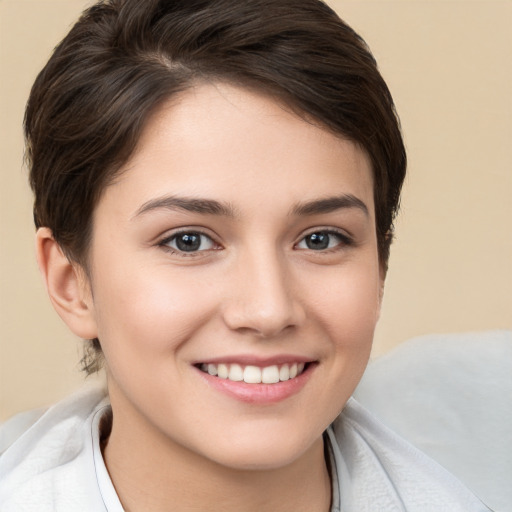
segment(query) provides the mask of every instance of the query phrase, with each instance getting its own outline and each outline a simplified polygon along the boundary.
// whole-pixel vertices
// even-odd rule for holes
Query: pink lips
[[[259,357],[252,355],[241,355],[221,357],[212,358],[204,361],[198,361],[194,364],[203,363],[211,363],[215,364],[224,363],[228,364],[237,363],[243,365],[252,365],[262,367],[274,365],[280,365],[292,362],[303,363],[307,363],[312,361],[312,359],[307,357],[289,354],[283,354],[278,356],[268,357]]]
[[[316,364],[305,358],[294,356],[281,356],[279,357],[259,359],[257,360],[253,357],[243,357],[216,359],[208,360],[208,363],[217,364],[221,362],[226,364],[255,365],[261,367],[286,364],[291,362],[289,361],[308,363],[304,371],[295,377],[287,380],[270,384],[261,383],[255,384],[251,384],[241,381],[235,381],[208,374],[196,367],[200,377],[204,379],[208,385],[220,392],[245,403],[258,404],[274,404],[284,400],[298,393],[305,385],[314,371]]]

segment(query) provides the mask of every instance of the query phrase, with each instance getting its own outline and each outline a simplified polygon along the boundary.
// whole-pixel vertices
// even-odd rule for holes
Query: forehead
[[[331,196],[340,193],[349,193],[363,200],[373,214],[373,181],[370,162],[365,152],[356,144],[302,118],[274,99],[252,91],[224,84],[197,85],[159,107],[148,121],[132,157],[122,170],[118,180],[106,190],[105,197],[114,192],[134,207],[163,194],[175,194],[204,197],[214,196],[249,207],[248,199],[259,197],[260,207],[271,202],[289,203]]]

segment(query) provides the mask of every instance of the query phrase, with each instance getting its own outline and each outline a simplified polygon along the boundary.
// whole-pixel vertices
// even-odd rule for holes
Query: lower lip
[[[272,404],[280,402],[298,393],[306,384],[313,372],[316,365],[311,362],[300,375],[292,379],[273,384],[249,384],[242,381],[236,382],[210,375],[196,368],[202,378],[211,386],[222,393],[245,403],[260,404]]]

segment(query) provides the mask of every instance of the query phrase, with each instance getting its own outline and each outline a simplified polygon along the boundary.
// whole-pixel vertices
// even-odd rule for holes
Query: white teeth
[[[262,383],[269,384],[271,384],[279,382],[279,371],[278,366],[268,366],[270,367],[265,367],[262,369],[261,376],[262,374],[261,379]]]
[[[227,365],[223,364],[219,364],[217,367],[217,374],[219,378],[227,379],[229,375],[229,370]]]
[[[254,384],[261,383],[262,379],[262,373],[260,368],[255,366],[246,366],[244,370],[243,378],[244,382]]]
[[[245,383],[254,384],[264,383],[265,384],[272,384],[289,380],[295,378],[303,372],[305,367],[305,363],[298,363],[268,366],[263,368],[250,365],[244,367],[239,364],[215,364],[209,363],[200,365],[201,370],[210,375],[236,382],[244,381]]]
[[[243,370],[241,366],[237,364],[231,364],[229,372],[228,379],[232,381],[242,381],[243,379]]]

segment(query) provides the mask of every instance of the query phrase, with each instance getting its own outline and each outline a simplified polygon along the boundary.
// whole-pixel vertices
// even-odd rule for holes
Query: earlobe
[[[58,314],[74,334],[84,339],[92,339],[97,337],[97,329],[94,314],[92,296],[90,292],[90,285],[84,271],[77,266],[71,263],[54,238],[50,229],[45,227],[38,229],[36,236],[36,253],[38,266],[46,286],[47,291],[53,306]]]

